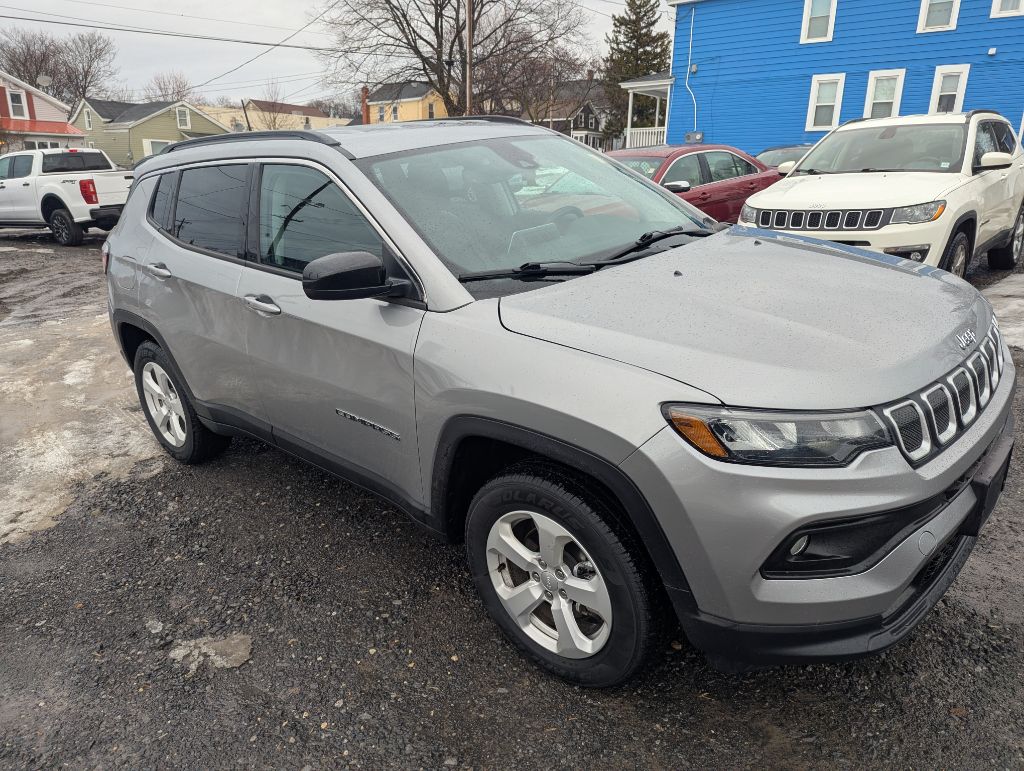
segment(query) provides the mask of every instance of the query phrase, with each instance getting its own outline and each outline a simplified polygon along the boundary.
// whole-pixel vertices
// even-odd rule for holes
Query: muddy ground
[[[553,768],[819,767],[1024,768],[1024,573],[1019,568],[1024,535],[1024,455],[1017,453],[1004,496],[964,571],[946,598],[906,642],[873,660],[730,675],[715,673],[683,640],[667,646],[659,662],[629,687],[599,692],[577,689],[539,673],[501,639],[474,594],[459,547],[437,545],[395,510],[359,490],[258,443],[239,441],[208,466],[184,467],[165,460],[147,430],[107,325],[96,238],[76,249],[61,249],[44,237],[0,235],[0,768],[172,767]],[[971,276],[980,285],[994,277],[978,265]]]

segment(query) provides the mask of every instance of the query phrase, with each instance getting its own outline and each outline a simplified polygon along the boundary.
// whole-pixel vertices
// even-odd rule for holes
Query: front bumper
[[[116,205],[110,205],[97,207],[89,209],[89,217],[91,221],[98,222],[102,221],[115,222],[119,219],[123,210],[124,206],[120,204]]]
[[[667,427],[621,464],[652,506],[685,574],[693,602],[676,602],[677,612],[691,641],[714,656],[764,663],[864,655],[899,641],[937,600],[953,580],[975,539],[965,528],[978,509],[981,486],[966,483],[980,472],[982,459],[1010,452],[1013,428],[1011,410],[1016,374],[1008,356],[1006,370],[987,408],[951,446],[923,466],[912,468],[895,447],[867,452],[841,469],[803,469],[725,464],[699,454]],[[797,529],[824,521],[846,519],[900,509],[946,494],[949,502],[865,571],[839,577],[767,579],[760,570],[777,546]],[[946,552],[943,563],[923,586],[920,578],[937,554]]]

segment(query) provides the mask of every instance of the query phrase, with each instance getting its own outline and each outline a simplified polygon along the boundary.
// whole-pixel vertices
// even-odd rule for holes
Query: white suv
[[[748,199],[739,219],[740,224],[804,235],[872,249],[937,266],[963,277],[972,258],[986,252],[992,269],[1013,269],[1024,250],[1024,154],[1010,124],[997,112],[978,110],[968,113],[853,120],[828,134],[798,162],[783,164],[778,169],[788,177]]]

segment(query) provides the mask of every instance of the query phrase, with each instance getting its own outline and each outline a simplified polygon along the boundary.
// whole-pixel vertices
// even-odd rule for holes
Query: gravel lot
[[[108,331],[96,239],[77,249],[62,249],[43,236],[3,235],[0,239],[0,768],[81,767],[383,767],[592,768],[773,767],[1023,767],[1024,758],[1024,578],[1017,559],[1024,544],[1022,452],[1017,454],[1004,495],[968,565],[951,591],[911,638],[885,655],[861,662],[772,670],[737,677],[716,673],[684,642],[671,644],[657,664],[629,688],[584,692],[541,674],[519,657],[482,615],[459,548],[435,544],[398,512],[371,496],[258,443],[241,441],[210,465],[191,469],[164,460],[145,427],[126,371]],[[971,276],[980,286],[995,276],[977,266]]]

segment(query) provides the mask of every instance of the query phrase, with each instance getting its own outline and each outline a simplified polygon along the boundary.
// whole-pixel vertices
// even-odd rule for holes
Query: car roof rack
[[[237,141],[281,140],[299,140],[312,141],[331,146],[336,146],[340,144],[336,139],[315,131],[293,130],[277,130],[273,131],[237,132],[194,138],[177,142],[166,147],[159,154],[164,154],[194,147]]]
[[[966,114],[966,119],[968,120],[972,119],[975,115],[982,114],[992,114],[996,115],[1000,117],[1005,117],[996,110],[990,109],[976,109],[972,110]]]
[[[421,121],[409,121],[412,122],[434,122],[463,121],[483,121],[499,123],[508,123],[523,124],[533,126],[538,125],[518,117],[499,115],[464,115],[462,116],[451,116],[442,118],[424,119]]]

